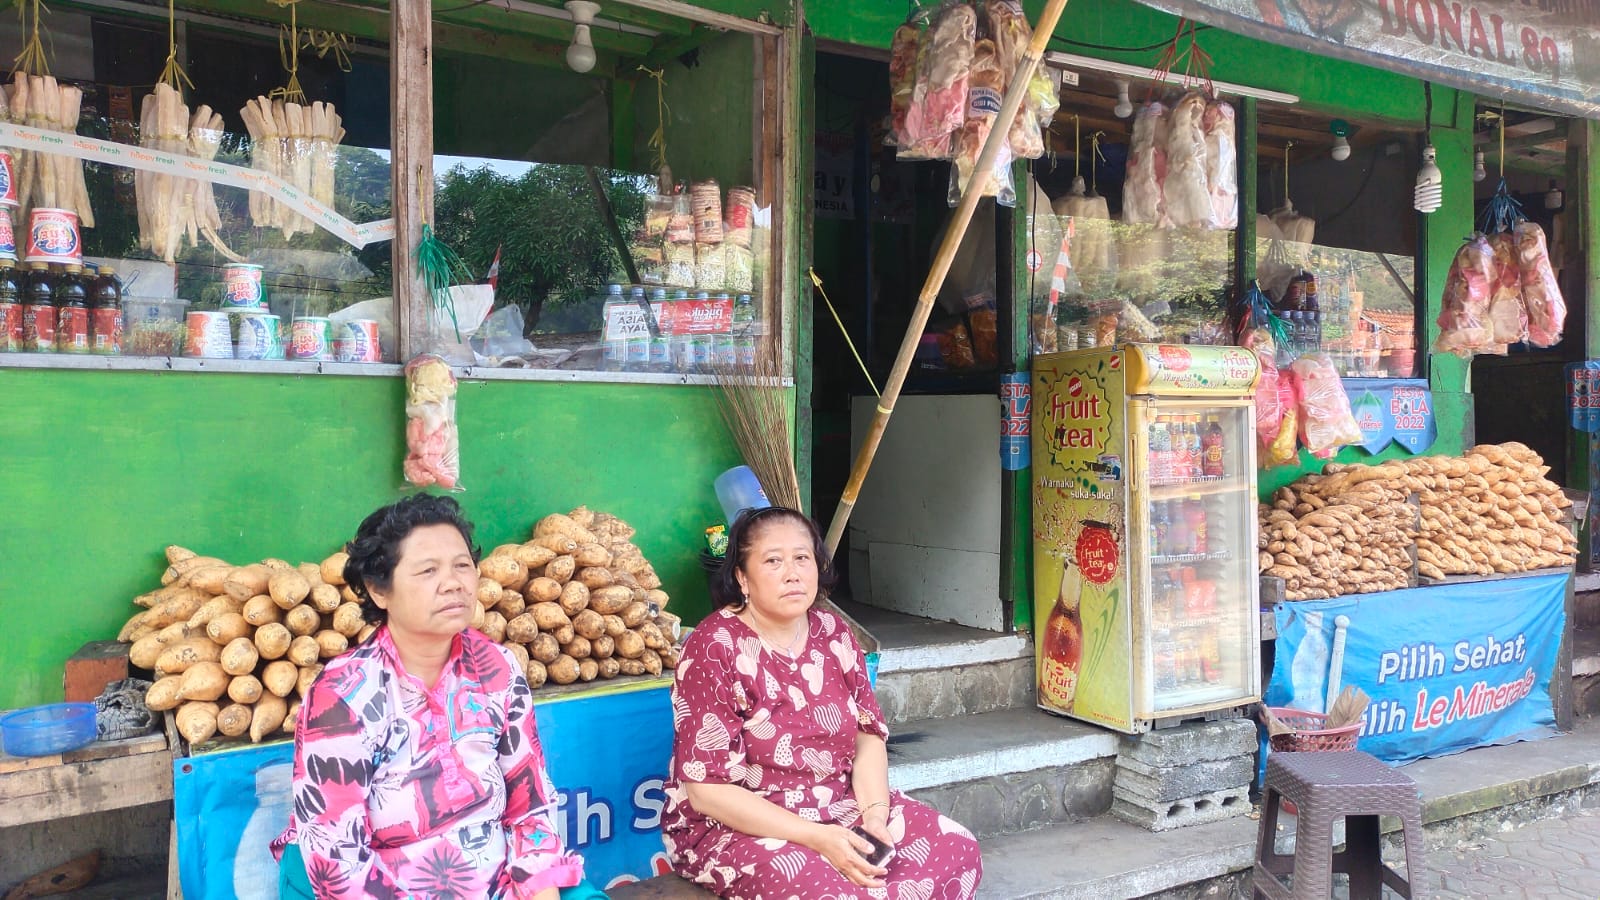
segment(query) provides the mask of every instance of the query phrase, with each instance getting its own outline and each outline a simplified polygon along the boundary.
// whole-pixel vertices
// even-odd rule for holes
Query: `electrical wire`
[[[471,1],[457,6],[442,9],[438,8],[434,8],[431,12],[435,15],[453,13],[471,9],[493,2],[493,0],[469,0]]]
[[[1142,47],[1126,47],[1078,41],[1056,35],[1052,35],[1049,41],[1077,48],[1097,50],[1108,52],[1132,53],[1149,52],[1162,49],[1171,45],[1171,39]],[[1214,26],[1204,25],[1196,25],[1193,32],[1211,30]]]

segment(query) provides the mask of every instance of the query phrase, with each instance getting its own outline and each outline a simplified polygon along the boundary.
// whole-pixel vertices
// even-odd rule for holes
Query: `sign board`
[[[1276,607],[1277,639],[1274,670],[1265,698],[1268,705],[1323,711],[1336,625],[1340,617],[1347,618],[1341,683],[1357,686],[1373,698],[1362,723],[1358,748],[1391,763],[1444,755],[1476,747],[1552,735],[1554,716],[1549,688],[1565,623],[1564,600],[1569,574],[1558,573],[1281,604]]]
[[[1600,4],[1597,0],[1265,0],[1142,0],[1145,5],[1253,38],[1450,85],[1476,93],[1589,118],[1600,117]]]
[[[593,694],[536,702],[535,714],[551,777],[560,792],[558,829],[564,845],[583,856],[589,882],[607,888],[669,871],[660,836],[660,818],[665,799],[663,791],[673,740],[669,678]],[[287,826],[291,805],[293,742],[283,742],[176,759],[174,763],[174,797],[181,884],[184,896],[193,900],[275,900],[279,874],[268,845]]]
[[[1352,412],[1363,434],[1362,449],[1375,455],[1394,442],[1413,454],[1422,452],[1432,445],[1437,436],[1433,399],[1425,380],[1365,379],[1344,379],[1344,386],[1350,401]]]

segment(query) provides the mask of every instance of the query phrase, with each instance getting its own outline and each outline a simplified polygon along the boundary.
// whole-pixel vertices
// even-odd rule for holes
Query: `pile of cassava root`
[[[175,545],[168,547],[163,587],[134,599],[143,609],[128,621],[117,638],[128,643],[130,663],[157,676],[145,699],[152,711],[174,710],[179,733],[192,744],[247,735],[253,741],[294,731],[300,701],[327,661],[368,638],[377,627],[363,621],[360,600],[344,582],[345,552],[336,552],[321,563],[292,564],[277,558],[240,566]],[[657,675],[677,665],[678,618],[663,610],[669,599],[652,567],[631,539],[635,531],[620,519],[581,508],[541,519],[528,543],[500,545],[481,561],[472,626],[511,651],[533,687],[629,675]]]
[[[1573,565],[1577,544],[1564,512],[1572,504],[1546,476],[1550,468],[1527,446],[1517,442],[1475,446],[1462,457],[1431,456],[1392,461],[1374,466],[1333,464],[1274,493],[1271,504],[1260,505],[1259,566],[1261,573],[1284,579],[1289,600],[1322,599],[1348,594],[1392,590],[1409,586],[1414,552],[1417,574],[1434,580],[1456,575],[1508,574]]]

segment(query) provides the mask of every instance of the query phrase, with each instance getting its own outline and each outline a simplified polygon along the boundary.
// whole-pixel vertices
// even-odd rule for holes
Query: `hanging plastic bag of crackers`
[[[459,439],[455,412],[456,380],[447,363],[437,355],[425,354],[412,359],[405,367],[407,425],[406,430],[407,453],[403,465],[404,478],[411,486],[424,487],[435,485],[453,491],[460,491]]]

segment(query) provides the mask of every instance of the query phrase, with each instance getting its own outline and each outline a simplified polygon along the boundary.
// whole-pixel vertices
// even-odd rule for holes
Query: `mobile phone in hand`
[[[895,854],[894,846],[883,841],[867,831],[859,824],[850,829],[857,835],[869,842],[873,847],[872,851],[864,856],[868,863],[877,867],[884,867]]]

